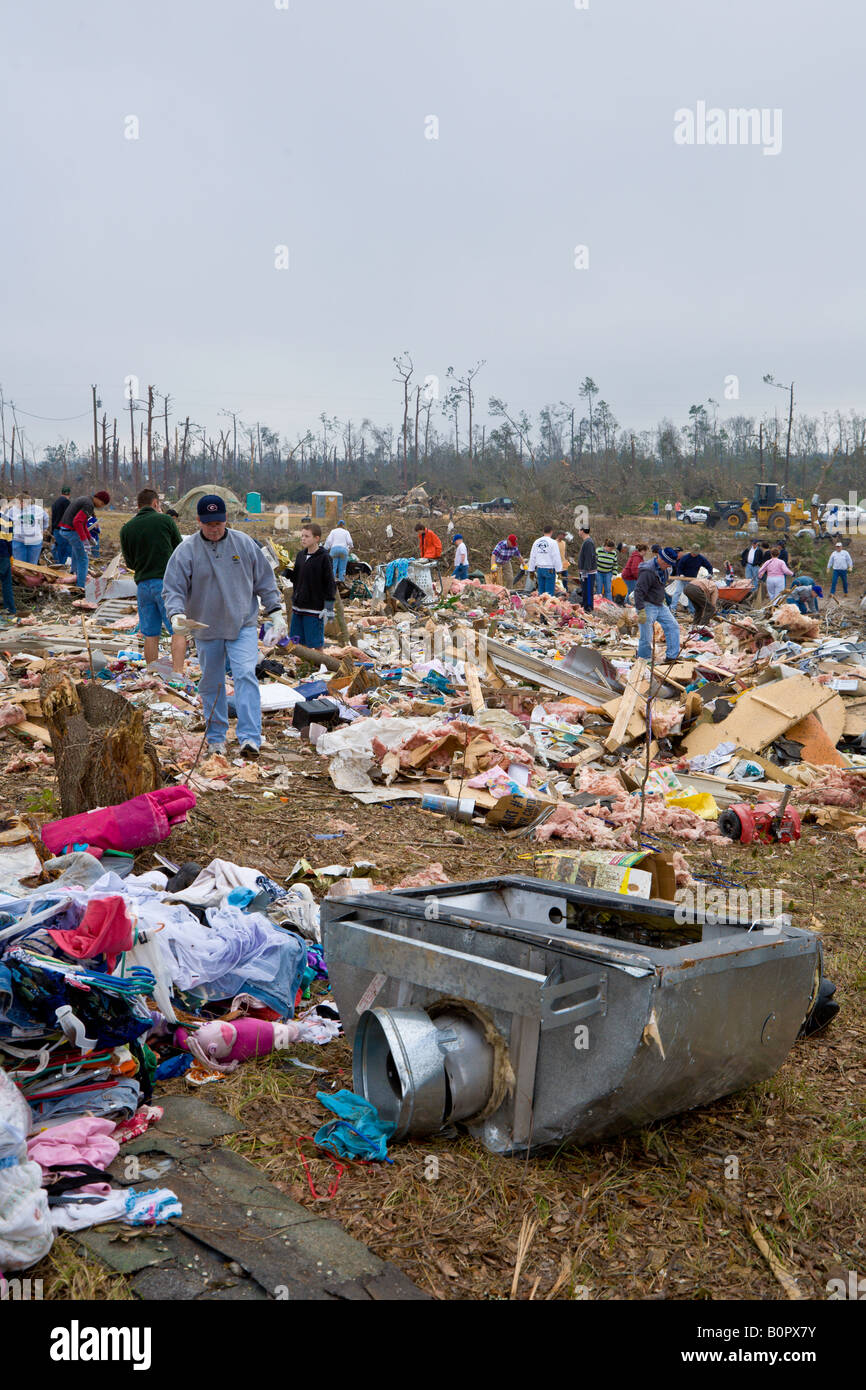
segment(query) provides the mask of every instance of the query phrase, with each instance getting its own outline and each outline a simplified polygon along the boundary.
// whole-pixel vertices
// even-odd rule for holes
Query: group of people
[[[665,503],[664,510],[666,519],[670,520],[674,517],[678,521],[684,509],[680,501],[672,502],[670,500]],[[653,515],[657,518],[660,514],[660,505],[658,500],[654,500],[652,504]]]
[[[50,516],[42,505],[25,490],[0,512],[0,582],[2,586],[2,608],[11,614],[16,612],[11,575],[11,560],[38,566],[49,529],[53,540],[52,563],[58,565],[68,564],[74,570],[76,585],[83,590],[86,582],[90,554],[99,555],[99,527],[96,513],[110,502],[110,494],[103,490],[71,499],[71,487],[65,486],[52,504]]]
[[[791,597],[803,611],[817,611],[817,598],[822,596],[822,590],[810,577],[796,576],[789,567],[789,555],[784,541],[774,543],[768,540],[756,540],[743,550],[741,557],[746,577],[752,583],[752,591],[756,592],[761,582],[765,582],[769,602],[775,603],[787,587],[787,580],[791,580]],[[848,594],[848,577],[854,568],[853,558],[841,539],[837,539],[826,564],[826,570],[831,576],[831,596],[835,594],[840,581],[844,594]],[[801,593],[804,589],[809,591],[808,596]]]
[[[491,552],[490,567],[500,583],[509,590],[526,563],[527,587],[534,581],[540,594],[554,594],[558,578],[568,595],[569,558],[567,554],[568,534],[548,525],[532,544],[527,560],[522,556],[516,534],[510,534],[497,543]],[[612,599],[612,582],[619,565],[619,549],[610,538],[597,548],[588,528],[581,528],[580,547],[576,568],[580,582],[570,596],[591,611],[596,593]],[[441,560],[444,545],[437,533],[422,522],[415,526],[420,558],[435,561]],[[465,539],[461,533],[455,533],[450,540],[454,550],[452,577],[462,581],[469,577],[469,556]]]
[[[301,525],[301,550],[282,574],[292,582],[292,616],[289,630],[274,571],[257,541],[227,524],[226,502],[217,494],[204,495],[197,504],[198,530],[185,538],[153,488],[144,488],[137,496],[137,514],[120,530],[120,548],[136,584],[139,621],[147,664],[157,661],[162,629],[171,635],[171,671],[183,682],[187,638],[193,633],[201,672],[200,687],[209,751],[224,752],[228,725],[226,673],[232,674],[241,755],[257,758],[262,740],[260,687],[257,680],[259,603],[266,613],[271,641],[289,640],[317,651],[324,645],[324,625],[334,612],[338,583],[344,579],[354,541],[342,517],[323,540],[321,526],[307,517]],[[665,637],[667,661],[675,660],[681,647],[677,608],[685,602],[697,624],[706,623],[715,613],[719,595],[712,564],[695,542],[687,550],[642,542],[631,548],[607,538],[597,545],[588,526],[580,527],[575,584],[569,589],[568,534],[548,525],[532,544],[525,563],[515,534],[509,534],[494,546],[490,561],[500,582],[510,590],[525,564],[528,588],[534,580],[540,594],[554,594],[558,578],[570,600],[591,612],[597,595],[611,600],[615,575],[622,581],[618,595],[633,601],[640,627],[638,655],[650,658],[654,623],[659,622]],[[54,543],[54,563],[71,563],[77,584],[83,589],[98,530],[97,513],[111,502],[107,490],[74,498],[65,486],[48,515],[26,494],[0,513],[0,574],[4,608],[15,612],[9,559],[37,563],[49,525]],[[792,576],[785,544],[755,541],[742,552],[741,561],[754,589],[764,580],[770,600],[775,602]],[[834,593],[840,580],[847,595],[852,558],[839,539],[827,563]],[[421,558],[440,561],[444,545],[436,532],[420,521],[415,527]],[[469,553],[463,535],[453,534],[453,576],[459,580],[469,576]],[[807,590],[797,586],[791,597],[802,606]],[[813,598],[820,588],[808,579]]]

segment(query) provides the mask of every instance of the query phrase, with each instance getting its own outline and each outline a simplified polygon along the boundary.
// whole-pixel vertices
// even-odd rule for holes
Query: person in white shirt
[[[453,577],[460,580],[467,580],[469,573],[468,550],[462,535],[457,532],[453,538],[455,546]]]
[[[536,575],[539,594],[548,593],[552,595],[555,590],[556,574],[562,571],[562,559],[559,547],[553,536],[553,526],[546,526],[542,535],[533,542],[528,563],[528,573]]]
[[[345,578],[349,554],[353,547],[353,541],[344,520],[340,519],[337,526],[330,531],[324,542],[324,547],[330,555],[335,580],[340,581]]]
[[[45,509],[31,497],[28,492],[24,492],[14,502],[9,511],[13,529],[12,554],[14,559],[32,564],[38,564],[42,546],[44,532],[48,524],[48,515]]]
[[[831,585],[831,596],[835,593],[838,580],[841,578],[845,595],[848,595],[848,572],[853,570],[854,566],[850,553],[844,547],[841,540],[838,540],[828,560],[826,568],[832,574]]]

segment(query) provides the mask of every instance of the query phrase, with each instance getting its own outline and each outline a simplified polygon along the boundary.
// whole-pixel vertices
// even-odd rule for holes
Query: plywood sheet
[[[700,723],[682,740],[687,756],[692,757],[711,752],[722,742],[732,742],[738,747],[759,751],[783,735],[794,723],[821,709],[832,700],[842,698],[804,675],[775,681],[746,692],[739,698],[728,717],[718,723]]]

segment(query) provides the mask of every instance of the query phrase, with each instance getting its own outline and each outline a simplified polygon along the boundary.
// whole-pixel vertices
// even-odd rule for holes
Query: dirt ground
[[[613,1141],[522,1160],[492,1157],[471,1137],[394,1146],[391,1165],[350,1165],[331,1201],[313,1197],[295,1140],[320,1126],[326,1114],[314,1097],[317,1089],[351,1085],[351,1053],[345,1041],[295,1050],[300,1059],[325,1069],[324,1074],[299,1071],[280,1054],[203,1089],[204,1098],[229,1110],[245,1127],[228,1141],[300,1202],[325,1210],[384,1259],[393,1260],[423,1288],[440,1299],[779,1299],[783,1289],[748,1232],[750,1217],[806,1297],[823,1299],[828,1279],[866,1268],[864,1084],[866,1080],[866,863],[849,836],[810,826],[794,847],[684,847],[692,872],[750,887],[780,887],[790,901],[794,924],[822,930],[826,973],[837,983],[841,1014],[823,1033],[798,1043],[777,1075],[765,1084]],[[444,836],[453,824],[403,803],[365,808],[333,789],[321,759],[291,742],[293,787],[286,802],[210,791],[159,851],[175,861],[223,856],[283,878],[300,856],[317,865],[371,858],[377,882],[391,883],[435,860],[453,880],[532,870],[532,841],[506,841],[494,830],[461,825],[462,844]],[[62,1237],[36,1272],[51,1280],[52,1297],[129,1297],[124,1281],[83,1264],[74,1245]],[[52,773],[0,786],[0,812],[53,813]],[[626,539],[697,535],[713,560],[724,555],[711,531],[633,519],[616,523],[615,537]],[[514,528],[523,540],[520,521],[482,518],[483,544]],[[309,1160],[319,1191],[328,1189],[334,1169],[322,1159]],[[338,839],[317,841],[335,818],[358,826]],[[0,731],[0,766],[20,744],[15,733]],[[279,715],[265,716],[265,735],[279,749]],[[384,520],[370,518],[371,542],[384,544]],[[856,565],[865,549],[859,538],[851,545]],[[151,854],[142,852],[137,868],[152,867]],[[104,532],[110,541],[116,517],[108,516]],[[860,585],[846,605],[854,616]]]

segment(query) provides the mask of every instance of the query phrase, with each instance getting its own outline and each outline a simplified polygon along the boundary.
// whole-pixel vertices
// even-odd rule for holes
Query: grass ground
[[[779,1074],[760,1086],[614,1141],[523,1160],[491,1156],[471,1137],[394,1146],[392,1165],[350,1165],[332,1201],[317,1201],[309,1188],[296,1140],[315,1131],[326,1117],[315,1091],[352,1086],[351,1050],[345,1041],[294,1050],[298,1059],[326,1069],[324,1074],[301,1072],[280,1054],[204,1089],[204,1099],[228,1109],[245,1127],[226,1142],[257,1164],[294,1199],[330,1215],[437,1298],[780,1298],[783,1291],[747,1233],[746,1216],[750,1211],[776,1255],[807,1296],[822,1298],[828,1279],[866,1267],[866,1219],[862,1181],[866,1144],[863,1097],[866,1080],[866,916],[863,909],[866,870],[846,837],[810,828],[794,849],[722,850],[729,874],[753,885],[781,886],[794,903],[794,924],[823,923],[826,972],[836,981],[843,1011],[824,1033],[797,1044]],[[443,823],[405,805],[355,809],[323,779],[310,754],[309,775],[287,809],[277,803],[207,792],[188,822],[162,848],[169,857],[233,857],[283,876],[299,856],[326,863],[316,835],[334,817],[359,823],[364,837],[327,842],[327,862],[372,858],[387,883],[435,858],[454,879],[529,869],[527,862],[493,832],[463,826],[463,846],[439,839]],[[59,1239],[48,1261],[54,1297],[125,1297],[124,1281],[81,1262],[70,1241]],[[327,1191],[334,1169],[304,1145],[317,1190]],[[708,852],[687,848],[693,871],[710,870]]]

